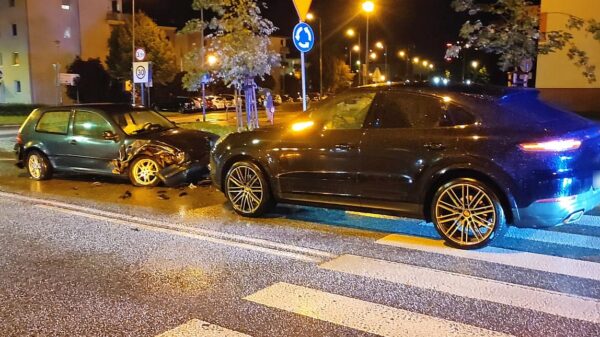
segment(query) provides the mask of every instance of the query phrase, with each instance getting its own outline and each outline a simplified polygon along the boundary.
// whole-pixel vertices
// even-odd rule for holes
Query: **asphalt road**
[[[431,224],[416,220],[383,217],[332,210],[282,205],[265,219],[243,219],[236,216],[221,194],[208,185],[174,188],[137,189],[118,179],[98,179],[86,176],[59,176],[47,182],[34,182],[13,166],[10,152],[0,149],[0,326],[1,336],[418,336],[600,336],[600,217],[588,214],[580,223],[546,230],[509,230],[506,237],[480,251],[461,251],[446,247],[438,238]],[[0,143],[8,146],[12,138],[0,135]]]

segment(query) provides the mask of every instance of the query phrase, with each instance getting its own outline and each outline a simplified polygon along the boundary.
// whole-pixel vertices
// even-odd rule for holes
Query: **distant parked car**
[[[32,179],[37,180],[50,179],[54,172],[79,173],[128,177],[133,185],[144,187],[155,186],[162,182],[168,185],[178,185],[182,183],[195,182],[208,174],[209,153],[218,136],[209,133],[178,128],[174,124],[158,113],[145,108],[116,104],[98,104],[92,105],[51,107],[34,110],[19,130],[15,149],[18,167],[26,169]]]
[[[169,112],[175,112],[186,113],[198,111],[199,109],[196,102],[193,98],[187,97],[178,96],[167,100],[157,102],[152,105],[153,109],[158,112],[162,111]]]
[[[235,96],[230,94],[222,94],[218,96],[224,101],[225,105],[225,109],[235,109],[236,104],[235,103]]]
[[[210,109],[215,110],[222,110],[226,108],[226,100],[219,96],[216,96],[212,95],[210,96],[206,96],[206,99],[209,106],[210,104]]]
[[[289,95],[285,94],[283,95],[282,96],[282,101],[285,103],[292,103],[294,102],[294,98]]]
[[[540,227],[575,223],[600,204],[600,125],[577,115],[551,107],[538,99],[538,91],[475,86],[438,86],[419,83],[414,85],[381,85],[355,89],[331,97],[301,119],[287,127],[266,129],[231,134],[217,143],[211,154],[211,175],[214,185],[223,192],[236,212],[242,216],[257,217],[269,211],[278,202],[318,205],[420,218],[433,222],[440,236],[453,246],[468,249],[483,247],[502,234],[508,223],[521,227]]]
[[[278,95],[273,95],[273,101],[274,105],[276,105],[277,106],[282,104],[283,102],[282,96],[277,94]]]

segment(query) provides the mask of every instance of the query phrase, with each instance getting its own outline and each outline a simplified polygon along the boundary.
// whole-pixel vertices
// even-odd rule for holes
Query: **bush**
[[[0,104],[0,116],[27,116],[35,109],[43,106],[44,105],[21,104]]]

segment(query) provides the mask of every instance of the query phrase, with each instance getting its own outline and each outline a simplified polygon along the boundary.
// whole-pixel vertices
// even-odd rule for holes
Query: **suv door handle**
[[[77,140],[74,139],[70,141],[69,144],[73,145],[77,145]]]
[[[349,151],[355,148],[356,148],[356,146],[351,144],[338,144],[334,146],[334,147],[336,151]]]
[[[444,144],[438,143],[428,143],[423,146],[426,148],[426,149],[436,151],[440,151],[446,149],[446,147]]]

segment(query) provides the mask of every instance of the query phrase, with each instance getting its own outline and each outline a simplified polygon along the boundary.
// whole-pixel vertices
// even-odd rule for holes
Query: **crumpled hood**
[[[179,128],[175,128],[166,131],[142,135],[139,139],[144,139],[161,142],[186,153],[189,154],[191,159],[196,160],[202,160],[209,154],[213,144],[214,144],[219,137],[214,134],[195,130],[191,130]]]

